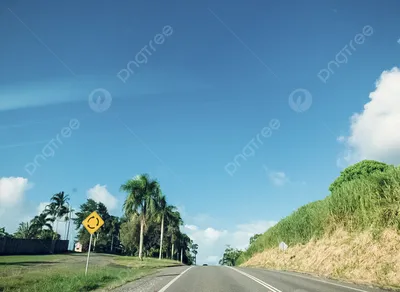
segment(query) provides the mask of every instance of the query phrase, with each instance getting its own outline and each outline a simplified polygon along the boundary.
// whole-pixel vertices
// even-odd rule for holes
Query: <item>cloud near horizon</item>
[[[211,265],[218,264],[219,259],[221,258],[226,247],[226,245],[230,245],[235,248],[246,249],[249,244],[249,240],[254,234],[263,233],[278,222],[273,221],[254,221],[249,223],[236,225],[233,230],[219,230],[212,227],[209,227],[202,229],[194,225],[185,225],[184,227],[185,231],[192,240],[199,245],[197,260],[198,264],[206,263]]]
[[[363,111],[352,115],[350,121],[349,136],[338,136],[338,142],[344,144],[344,151],[340,153],[337,162],[338,167],[344,168],[350,165],[365,159],[377,160],[392,164],[400,164],[400,133],[395,125],[400,125],[400,68],[394,67],[393,69],[383,72],[376,82],[376,89],[369,94],[370,101],[364,105]]]

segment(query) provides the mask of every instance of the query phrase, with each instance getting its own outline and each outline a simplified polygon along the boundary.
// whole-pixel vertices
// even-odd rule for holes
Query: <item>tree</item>
[[[119,218],[115,216],[111,216],[110,221],[110,225],[109,235],[111,238],[111,242],[110,251],[113,252],[114,252],[114,247],[117,243],[118,247],[119,245],[120,240],[119,237],[121,225],[121,222]]]
[[[50,230],[51,234],[53,230],[52,224],[54,221],[54,219],[50,217],[44,212],[41,213],[41,214],[34,217],[31,222],[31,227],[34,231],[36,233],[40,233],[45,230]]]
[[[229,245],[228,244],[221,259],[220,259],[219,263],[220,265],[235,266],[236,264],[237,259],[239,258],[243,251],[233,248]]]
[[[180,230],[179,226],[183,225],[183,221],[179,212],[180,211],[171,211],[173,212],[169,213],[166,219],[168,225],[167,230],[168,236],[170,240],[171,248],[171,259],[173,259],[174,255],[174,248],[177,242]]]
[[[0,228],[0,238],[11,238],[12,236],[12,235],[6,232],[5,227],[1,227],[3,228]]]
[[[21,222],[18,227],[17,231],[14,233],[14,237],[16,238],[25,239],[31,239],[35,238],[36,235],[33,228],[32,228],[30,223],[28,222]]]
[[[198,248],[198,244],[194,243],[191,246],[191,250],[194,256],[194,263],[196,266],[197,262],[197,258],[198,250],[197,252]]]
[[[138,215],[133,215],[127,220],[121,224],[120,240],[123,247],[123,253],[128,255],[135,256],[138,251],[138,245],[140,238],[140,221]]]
[[[163,258],[162,257],[163,246],[164,234],[164,225],[166,218],[172,218],[176,215],[177,209],[175,206],[169,205],[167,203],[166,197],[161,193],[163,192],[159,192],[159,195],[156,200],[156,207],[157,207],[156,211],[156,215],[157,221],[161,222],[160,241],[159,255],[159,259]]]
[[[330,185],[329,190],[330,192],[334,192],[338,188],[344,183],[349,181],[368,176],[374,173],[379,172],[383,172],[390,168],[394,166],[383,163],[378,161],[370,160],[364,160],[348,167],[343,171],[341,173],[339,177]]]
[[[192,243],[192,241],[188,235],[184,233],[180,233],[180,241],[179,239],[181,254],[181,261],[183,264],[184,260],[184,255],[185,257],[185,262],[189,264],[191,264],[192,260],[190,252],[190,247]]]
[[[263,234],[256,234],[250,238],[250,245],[258,239],[256,238],[258,238]]]
[[[160,190],[159,185],[157,181],[150,178],[148,174],[143,174],[129,180],[121,186],[121,190],[128,193],[125,201],[123,205],[123,209],[127,217],[131,216],[137,213],[140,219],[140,231],[139,254],[139,258],[142,260],[144,228],[147,220],[150,215],[155,212],[155,200],[157,197]]]
[[[65,217],[66,220],[68,218],[69,210],[68,203],[69,199],[69,195],[68,195],[63,192],[59,192],[52,196],[50,201],[51,201],[49,208],[49,214],[53,216],[56,221],[56,234],[58,230],[58,219]]]
[[[98,251],[104,252],[108,251],[111,243],[111,239],[110,232],[112,228],[112,216],[110,216],[107,209],[105,205],[101,202],[97,203],[92,199],[88,199],[85,203],[80,206],[79,212],[76,213],[76,217],[73,220],[75,224],[78,231],[77,238],[82,245],[84,250],[87,250],[89,246],[90,235],[84,227],[82,227],[82,223],[92,212],[96,211],[103,220],[105,222],[103,226],[97,231],[94,234],[93,250]]]

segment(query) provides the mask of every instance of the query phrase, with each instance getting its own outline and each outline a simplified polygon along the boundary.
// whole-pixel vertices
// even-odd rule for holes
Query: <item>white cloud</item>
[[[244,249],[248,246],[250,237],[258,233],[264,233],[269,228],[277,223],[274,221],[257,221],[249,223],[237,225],[232,231],[224,230],[219,230],[212,227],[201,229],[193,230],[185,226],[186,232],[193,241],[199,245],[197,260],[198,264],[206,263],[209,264],[217,264],[228,244],[236,248]]]
[[[193,231],[198,230],[198,227],[194,225],[185,225],[184,227],[188,229]]]
[[[17,227],[20,222],[25,222],[31,220],[35,213],[35,208],[31,208],[29,204],[25,199],[25,193],[33,186],[28,181],[28,179],[21,177],[2,177],[0,180],[0,227],[5,227],[7,232],[12,233],[16,230]]]
[[[360,113],[354,114],[351,118],[350,133],[348,137],[344,137],[340,139],[345,146],[345,150],[341,153],[337,162],[339,167],[345,167],[364,159],[368,159],[377,160],[393,164],[400,164],[400,132],[397,127],[400,123],[400,72],[399,68],[393,68],[392,70],[383,72],[376,84],[376,90],[369,95],[371,100],[364,106],[364,110]]]
[[[268,177],[269,179],[274,185],[278,186],[282,186],[289,182],[289,180],[285,173],[283,172],[276,172],[272,171],[268,173]]]
[[[275,185],[278,186],[282,186],[288,183],[290,183],[290,180],[284,172],[278,171],[273,171],[267,168],[267,166],[263,165],[263,167],[269,180]]]
[[[20,177],[4,177],[0,179],[0,206],[4,208],[9,207],[13,207],[23,202],[24,196],[25,191],[29,188],[28,179]]]
[[[92,199],[97,202],[101,202],[106,206],[108,210],[114,210],[116,209],[118,204],[118,200],[107,190],[107,186],[106,185],[102,186],[98,184],[97,185],[87,191],[87,198]]]

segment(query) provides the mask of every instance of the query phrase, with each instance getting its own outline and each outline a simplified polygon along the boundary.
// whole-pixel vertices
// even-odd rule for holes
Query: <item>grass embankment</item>
[[[119,286],[154,272],[158,269],[163,267],[180,265],[179,262],[168,260],[161,260],[150,258],[146,258],[142,261],[134,257],[128,257],[100,254],[91,254],[89,265],[88,275],[85,277],[86,254],[67,254],[63,255],[23,256],[0,256],[0,291],[44,291],[90,291],[102,288],[107,289]]]
[[[396,287],[400,286],[400,275],[396,274],[400,267],[400,169],[391,167],[386,171],[372,174],[367,177],[355,179],[344,183],[323,200],[317,201],[303,206],[259,237],[238,260],[239,264],[246,266],[258,266],[306,272],[357,282]],[[290,248],[285,252],[280,252],[277,247],[280,241],[286,242]]]

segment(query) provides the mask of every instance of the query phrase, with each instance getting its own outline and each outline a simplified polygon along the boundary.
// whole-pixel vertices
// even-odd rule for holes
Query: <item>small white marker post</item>
[[[91,246],[93,233],[92,235],[91,233],[90,238],[89,246],[87,259],[85,273],[85,277],[87,274],[89,261]]]

